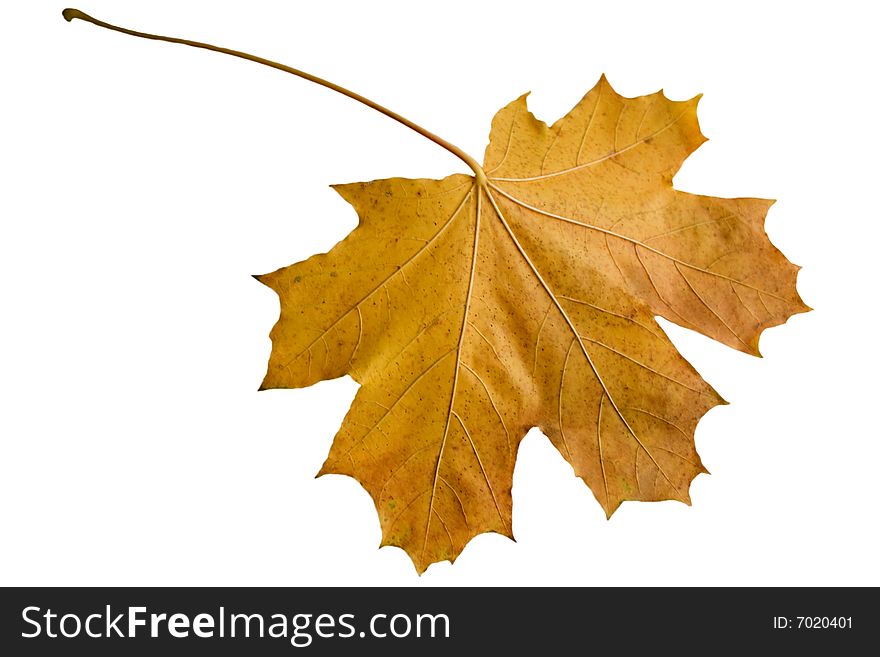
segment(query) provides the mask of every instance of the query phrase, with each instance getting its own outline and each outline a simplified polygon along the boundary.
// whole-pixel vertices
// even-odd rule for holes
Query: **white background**
[[[764,333],[761,361],[664,323],[681,351],[732,405],[712,410],[698,426],[696,445],[713,476],[699,476],[692,486],[693,505],[625,503],[611,521],[545,438],[534,430],[523,442],[513,483],[515,543],[494,534],[474,539],[454,566],[439,563],[419,579],[403,551],[377,548],[381,534],[372,501],[355,481],[334,475],[314,480],[356,388],[348,377],[296,391],[257,392],[269,353],[268,333],[278,314],[277,297],[251,278],[329,248],[355,226],[354,212],[327,185],[394,176],[439,177],[465,168],[445,151],[375,112],[294,77],[220,55],[127,37],[61,18],[62,3],[7,1],[1,26],[0,277],[0,583],[120,585],[540,584],[617,585],[878,585],[877,307],[878,48],[867,4],[703,3],[532,2],[338,3],[84,0],[80,8],[109,22],[231,46],[287,63],[353,88],[422,124],[481,159],[493,113],[527,89],[535,115],[552,122],[606,73],[618,92],[633,96],[664,89],[675,100],[704,92],[699,118],[710,141],[690,158],[674,181],[679,189],[705,194],[777,198],[766,225],[773,242],[803,268],[798,283],[804,300],[817,310]]]

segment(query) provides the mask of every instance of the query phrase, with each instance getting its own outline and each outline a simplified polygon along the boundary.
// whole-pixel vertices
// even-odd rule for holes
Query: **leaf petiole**
[[[106,29],[142,38],[190,46],[237,57],[283,71],[325,87],[359,102],[391,118],[425,137],[450,152],[464,162],[474,172],[477,183],[482,185],[486,183],[486,176],[476,160],[456,146],[408,119],[361,95],[334,83],[308,73],[277,62],[243,52],[192,40],[146,33],[116,26],[94,18],[77,9],[67,7],[62,13],[64,18],[69,22],[76,18]]]

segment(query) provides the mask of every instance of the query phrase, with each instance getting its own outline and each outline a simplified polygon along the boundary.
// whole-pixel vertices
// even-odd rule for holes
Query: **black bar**
[[[557,654],[576,649],[579,654],[596,654],[609,646],[623,656],[646,650],[675,655],[728,653],[732,651],[809,650],[809,654],[854,654],[858,646],[875,645],[880,612],[874,589],[832,588],[512,588],[508,589],[464,588],[16,588],[0,590],[0,655],[194,655],[368,654],[449,655],[451,651],[491,649],[489,654]],[[284,627],[287,636],[257,638],[259,619],[250,619],[251,638],[244,637],[244,620],[236,620],[237,637],[229,637],[231,614],[262,614],[264,636],[273,624],[278,635]],[[146,623],[135,627],[136,638],[116,636],[127,633],[129,607],[146,607],[134,617]],[[448,616],[449,637],[444,636],[444,621],[438,616],[434,623],[434,637],[429,636],[430,618],[422,617],[419,637],[414,626],[420,614]],[[174,631],[189,634],[185,639],[170,635],[166,619],[175,614],[186,614],[186,623],[179,617]],[[76,614],[65,621],[64,631],[73,635],[79,620],[80,630],[75,638],[60,637],[59,621],[66,614]],[[95,634],[110,632],[111,638],[86,637],[84,621],[94,613],[89,629]],[[156,623],[157,638],[150,637],[151,614],[166,614]],[[199,630],[211,638],[196,637],[192,622],[202,613]],[[302,647],[291,645],[295,619],[298,624],[297,641]],[[107,629],[107,605],[111,617],[124,616]],[[224,616],[225,638],[218,638],[220,617]],[[59,637],[48,638],[45,614],[51,609],[48,629]],[[35,633],[39,624],[40,634],[32,639],[21,635]],[[371,636],[373,630],[387,637]],[[318,615],[325,615],[317,628]]]

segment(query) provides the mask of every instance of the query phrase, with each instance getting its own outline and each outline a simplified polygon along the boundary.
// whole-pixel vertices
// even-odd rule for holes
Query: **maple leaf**
[[[771,201],[752,198],[723,199],[676,191],[671,180],[685,158],[704,142],[696,116],[698,98],[676,103],[660,93],[634,98],[621,97],[603,77],[567,115],[549,127],[529,113],[524,95],[496,114],[482,167],[454,146],[371,101],[294,69],[205,44],[159,37],[254,59],[338,90],[410,126],[456,154],[472,168],[474,176],[456,174],[441,180],[395,178],[333,187],[359,214],[359,227],[327,253],[256,278],[279,294],[282,312],[271,333],[272,351],[262,389],[302,387],[348,374],[361,385],[319,473],[353,476],[372,495],[382,527],[382,544],[404,548],[420,573],[435,561],[454,560],[471,538],[486,531],[511,536],[511,486],[518,445],[529,429],[538,426],[589,487],[609,517],[623,500],[677,500],[688,503],[691,479],[705,470],[693,445],[695,425],[710,408],[724,402],[679,353],[654,318],[659,316],[755,356],[761,331],[807,309],[795,291],[797,269],[769,241],[762,226]]]

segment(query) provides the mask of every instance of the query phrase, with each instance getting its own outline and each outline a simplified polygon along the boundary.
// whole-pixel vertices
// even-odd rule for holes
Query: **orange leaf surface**
[[[796,269],[767,239],[762,225],[771,201],[751,198],[723,199],[675,191],[671,179],[686,157],[704,141],[696,117],[697,99],[675,103],[659,93],[631,99],[619,96],[603,78],[566,116],[549,127],[529,113],[524,95],[495,116],[481,176],[454,175],[442,180],[391,179],[335,187],[359,214],[360,226],[328,253],[260,277],[281,299],[281,317],[271,333],[273,347],[263,388],[296,388],[348,374],[361,385],[321,471],[355,477],[373,497],[382,526],[383,544],[404,548],[420,572],[435,561],[454,560],[473,536],[491,530],[511,537],[511,486],[518,445],[531,426],[541,428],[610,516],[623,500],[689,500],[689,482],[704,469],[694,446],[694,428],[704,412],[723,401],[681,355],[654,319],[655,314],[756,356],[760,331],[806,309],[795,289]]]

